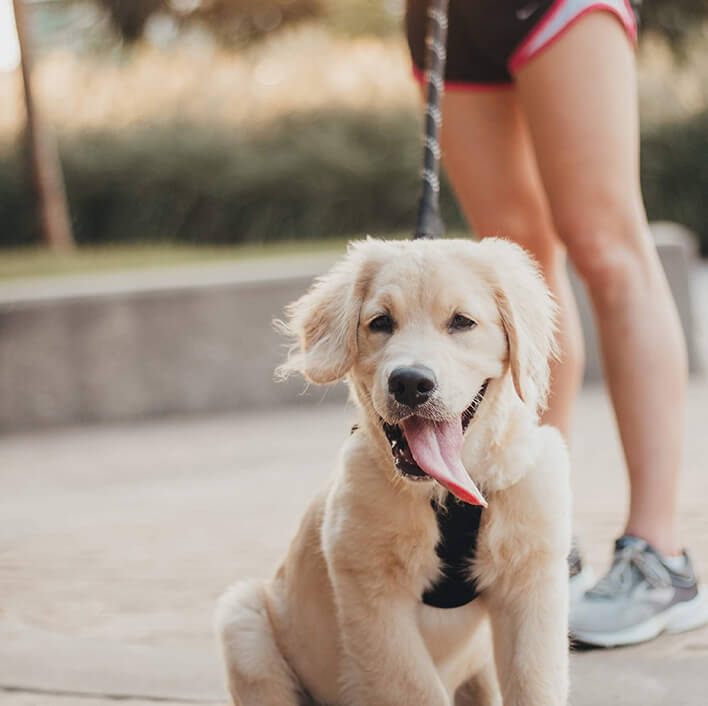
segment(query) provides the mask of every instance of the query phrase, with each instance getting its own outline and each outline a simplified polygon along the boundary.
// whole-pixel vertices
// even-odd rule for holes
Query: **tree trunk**
[[[27,119],[27,134],[33,181],[39,208],[43,238],[45,243],[52,249],[58,251],[66,251],[74,248],[74,243],[68,209],[65,188],[55,140],[48,125],[44,124],[32,90],[32,55],[23,0],[13,0],[16,26],[21,56],[21,64],[24,88]]]

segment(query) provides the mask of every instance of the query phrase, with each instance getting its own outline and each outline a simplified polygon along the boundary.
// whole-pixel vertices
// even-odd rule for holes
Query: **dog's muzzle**
[[[405,477],[414,481],[431,480],[431,477],[422,470],[414,458],[400,424],[390,424],[381,419],[382,427],[391,447],[394,463],[398,471]],[[461,416],[462,431],[464,433],[475,416],[485,396],[490,381],[488,378],[482,385],[471,403],[463,412]]]

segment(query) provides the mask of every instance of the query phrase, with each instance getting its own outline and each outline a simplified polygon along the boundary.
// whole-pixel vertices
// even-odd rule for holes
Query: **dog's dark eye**
[[[468,317],[461,314],[455,314],[452,318],[449,325],[449,329],[452,331],[472,329],[477,325],[476,321]]]
[[[392,333],[394,325],[392,319],[389,315],[383,314],[385,315],[380,315],[373,319],[369,324],[369,328],[371,331],[378,332]]]

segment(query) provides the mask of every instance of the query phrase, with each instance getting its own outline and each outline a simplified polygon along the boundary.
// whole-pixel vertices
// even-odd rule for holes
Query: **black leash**
[[[426,39],[426,93],[422,182],[415,233],[412,239],[436,239],[444,236],[444,227],[439,211],[439,195],[440,183],[439,174],[440,154],[439,136],[442,120],[441,102],[444,90],[444,80],[449,0],[430,0],[428,12],[428,29]],[[440,539],[436,548],[443,569],[439,580],[424,592],[421,600],[427,605],[439,608],[454,608],[467,604],[478,596],[476,581],[470,578],[470,564],[474,559],[483,508],[458,501],[450,492],[442,509],[433,504],[440,533]]]
[[[430,0],[428,11],[428,29],[426,39],[426,94],[422,183],[422,189],[419,202],[416,227],[413,239],[430,239],[439,238],[444,235],[444,228],[439,211],[439,190],[440,186],[439,173],[440,152],[439,135],[442,119],[441,101],[444,90],[444,71],[445,71],[449,0]]]

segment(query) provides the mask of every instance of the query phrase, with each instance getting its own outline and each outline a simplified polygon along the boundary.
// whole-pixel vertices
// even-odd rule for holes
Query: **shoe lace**
[[[631,544],[620,549],[615,552],[613,563],[609,571],[588,593],[598,597],[612,597],[632,586],[632,576],[635,569],[653,588],[671,586],[671,579],[667,571],[655,556],[646,550],[646,547],[640,544]]]

